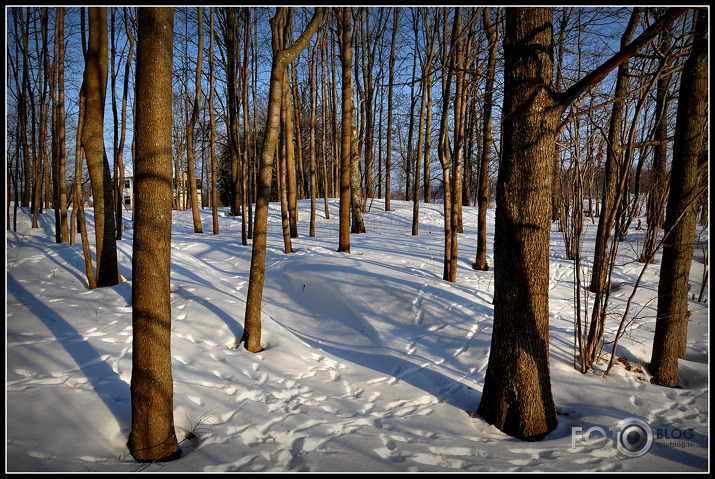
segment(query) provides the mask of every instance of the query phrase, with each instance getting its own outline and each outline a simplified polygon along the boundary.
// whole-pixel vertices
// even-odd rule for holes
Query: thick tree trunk
[[[699,193],[697,189],[698,177],[698,159],[703,149],[703,126],[707,120],[708,72],[707,12],[699,9],[695,23],[695,37],[691,53],[684,66],[682,74],[673,151],[673,164],[671,174],[671,184],[664,228],[668,235],[663,250],[658,296],[658,304],[656,326],[650,370],[653,375],[652,382],[661,386],[677,387],[679,383],[678,358],[685,358],[688,320],[690,314],[688,310],[689,276],[692,259],[696,219],[695,208]]]
[[[132,427],[127,446],[135,459],[141,462],[176,460],[182,454],[175,433],[173,414],[173,385],[170,343],[171,333],[170,273],[172,206],[172,150],[171,146],[172,98],[173,8],[139,8],[136,84],[137,108],[135,175],[135,229],[133,247],[132,315],[133,339],[131,393]]]
[[[550,93],[553,63],[552,38],[552,24],[553,12],[551,8],[507,9],[504,51],[505,65],[505,87],[503,137],[511,140],[504,143],[503,157],[498,176],[495,249],[494,328],[483,394],[477,411],[480,416],[507,434],[525,440],[539,440],[556,427],[557,417],[550,383],[548,313],[550,209],[543,206],[550,203],[552,175],[551,168],[555,145],[557,124],[562,108],[554,102]]]

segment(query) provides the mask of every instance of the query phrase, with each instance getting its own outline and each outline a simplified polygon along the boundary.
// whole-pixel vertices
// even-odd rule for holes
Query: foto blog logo
[[[614,447],[622,454],[628,457],[639,457],[647,453],[653,444],[654,436],[653,430],[645,421],[635,418],[628,418],[621,420],[615,427],[607,427],[612,436]],[[609,436],[606,430],[599,426],[593,426],[585,430],[581,427],[576,427],[572,428],[572,448],[576,448],[580,444],[584,443],[595,448],[602,448],[607,442]]]

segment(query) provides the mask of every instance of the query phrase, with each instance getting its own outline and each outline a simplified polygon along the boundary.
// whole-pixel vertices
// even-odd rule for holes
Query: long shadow
[[[93,388],[117,421],[121,430],[129,428],[131,419],[130,394],[130,388],[101,356],[98,351],[87,342],[77,330],[52,309],[39,301],[18,282],[9,277],[7,289],[12,292],[20,303],[44,323],[74,360],[86,377]],[[126,400],[117,400],[117,389],[121,398]]]

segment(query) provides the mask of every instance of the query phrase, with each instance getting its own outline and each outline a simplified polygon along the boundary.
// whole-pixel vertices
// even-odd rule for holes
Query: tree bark
[[[363,202],[361,192],[361,183],[359,177],[360,155],[358,149],[358,135],[354,116],[352,126],[352,138],[350,146],[350,184],[351,206],[352,216],[351,233],[361,234],[366,232],[363,217]]]
[[[133,247],[132,315],[133,339],[131,393],[132,428],[127,445],[133,457],[140,462],[167,461],[180,458],[181,452],[175,433],[173,414],[173,384],[170,343],[171,335],[170,274],[171,254],[172,190],[172,149],[171,145],[172,99],[173,8],[138,8],[138,37],[136,69],[137,125],[135,169],[135,229]]]

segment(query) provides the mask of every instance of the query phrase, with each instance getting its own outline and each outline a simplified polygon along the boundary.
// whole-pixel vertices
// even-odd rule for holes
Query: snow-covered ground
[[[459,271],[456,285],[442,280],[443,240],[441,205],[420,205],[420,236],[411,236],[412,202],[392,201],[393,211],[385,213],[383,201],[370,202],[365,217],[368,234],[351,235],[351,254],[338,253],[338,201],[331,199],[329,220],[319,199],[316,238],[308,237],[309,201],[300,201],[299,238],[293,239],[294,254],[284,254],[278,204],[271,205],[263,315],[264,351],[255,355],[234,346],[242,333],[251,249],[241,245],[240,221],[221,210],[220,235],[211,234],[210,209],[201,212],[205,234],[194,234],[190,211],[176,212],[172,240],[172,345],[175,423],[180,442],[193,430],[199,442],[182,441],[185,457],[166,464],[136,464],[125,445],[130,429],[132,229],[118,242],[120,271],[126,281],[113,288],[87,290],[81,246],[54,243],[54,212],[40,216],[40,229],[31,229],[28,211],[21,208],[17,232],[6,232],[6,471],[182,472],[263,471],[709,471],[709,305],[691,301],[687,360],[680,360],[681,388],[671,389],[650,385],[647,369],[654,331],[659,262],[649,266],[629,318],[634,320],[619,343],[617,363],[609,377],[603,377],[612,346],[606,343],[604,358],[595,371],[582,374],[573,367],[574,266],[565,256],[562,235],[552,226],[550,321],[552,386],[560,425],[541,442],[521,442],[502,433],[473,414],[479,403],[489,355],[493,313],[493,273],[472,270],[476,247],[476,208],[464,208],[465,233],[459,237]],[[620,244],[606,340],[610,343],[642,265],[634,261],[643,233],[632,229],[627,241]],[[617,449],[624,439],[618,425],[643,420],[654,439],[631,457]],[[587,218],[584,245],[584,273],[588,276],[596,227]],[[693,291],[698,294],[703,269],[703,251],[697,249],[691,273]],[[492,248],[494,211],[490,209],[488,261],[493,264]],[[88,215],[91,243],[95,235],[91,208]],[[698,239],[706,243],[709,232],[699,230]]]

